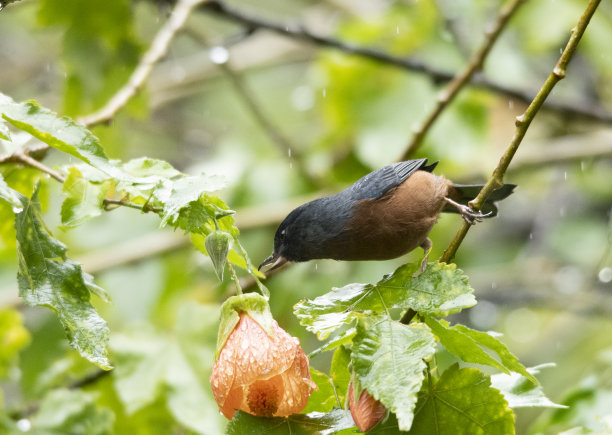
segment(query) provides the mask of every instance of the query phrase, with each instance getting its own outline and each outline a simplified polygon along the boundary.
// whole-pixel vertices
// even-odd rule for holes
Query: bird
[[[474,210],[467,204],[478,195],[483,185],[464,185],[452,183],[443,176],[432,174],[438,162],[428,164],[428,158],[403,161],[385,166],[366,175],[344,190],[334,195],[319,198],[299,206],[287,215],[275,232],[273,253],[262,262],[258,269],[266,268],[268,272],[278,268],[288,262],[303,262],[316,259],[330,259],[347,261],[385,260],[397,258],[421,246],[425,254],[421,269],[426,266],[432,243],[428,236],[441,212],[458,212],[467,223],[472,224],[497,215],[496,202],[512,194],[516,184],[507,184],[492,193],[479,211]]]

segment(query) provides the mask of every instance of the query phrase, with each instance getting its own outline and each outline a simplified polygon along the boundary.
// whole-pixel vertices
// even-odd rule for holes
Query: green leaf
[[[506,346],[493,336],[487,333],[473,330],[463,325],[455,325],[449,328],[449,323],[443,320],[439,321],[432,318],[426,318],[425,322],[432,330],[449,352],[459,357],[465,362],[486,365],[496,368],[501,371],[508,374],[512,371],[519,373],[527,378],[537,386],[538,380],[526,370],[526,369],[512,353],[510,353]],[[497,354],[500,360],[496,360],[483,349],[482,346],[486,347]]]
[[[77,389],[73,390],[60,389],[52,391],[43,399],[37,412],[31,420],[33,432],[47,434],[103,435],[112,434],[114,419],[114,415],[109,409],[100,407],[95,404],[95,395]]]
[[[536,385],[529,379],[517,373],[508,374],[498,374],[491,376],[491,386],[501,391],[510,408],[533,407],[564,408],[569,408],[566,406],[554,403],[544,394],[541,385]],[[538,374],[540,369],[554,366],[554,364],[543,364],[538,366],[526,369],[532,375]]]
[[[80,159],[114,178],[121,180],[128,180],[132,178],[110,162],[99,142],[98,138],[83,126],[66,117],[60,117],[54,112],[42,107],[33,101],[17,103],[5,95],[0,93],[0,112],[3,118],[21,130],[25,131],[46,144]]]
[[[435,262],[429,264],[424,272],[412,278],[419,266],[415,264],[407,264],[400,267],[392,274],[386,276],[376,284],[350,284],[341,288],[333,288],[332,291],[313,300],[302,301],[295,305],[294,312],[306,329],[317,334],[320,340],[327,338],[332,332],[344,324],[349,323],[367,313],[386,313],[392,308],[413,309],[420,313],[442,316],[457,312],[476,303],[473,292],[467,281],[467,277],[455,265]]]
[[[109,183],[93,184],[83,177],[80,171],[75,167],[68,168],[68,174],[62,188],[66,198],[62,204],[61,211],[61,216],[62,224],[68,227],[75,227],[89,219],[101,215],[104,209],[104,200],[109,187]]]
[[[109,330],[104,320],[100,317],[91,303],[90,285],[91,279],[83,274],[80,265],[67,258],[65,245],[53,238],[43,225],[37,191],[36,189],[31,201],[19,194],[24,211],[16,214],[15,224],[18,244],[19,269],[18,274],[19,294],[28,305],[49,307],[56,313],[72,346],[83,356],[103,369],[111,369],[107,349]]]
[[[221,231],[214,231],[207,236],[205,242],[206,249],[211,259],[215,269],[215,273],[222,282],[226,262],[228,257],[231,242],[233,238],[229,233]]]
[[[344,346],[341,346],[337,348],[332,357],[330,372],[337,394],[341,403],[344,404],[346,400],[349,385],[351,378],[351,373],[349,369],[351,358],[351,353],[349,349]]]
[[[347,345],[351,344],[354,337],[356,333],[356,328],[350,328],[345,331],[341,333],[337,336],[331,339],[326,343],[320,347],[316,349],[309,354],[309,358],[312,358],[320,353],[334,350],[339,347],[343,345]]]
[[[19,352],[30,343],[30,335],[28,331],[23,325],[23,319],[21,313],[11,308],[0,309],[0,378],[6,377],[10,368],[16,364]]]
[[[227,435],[263,434],[270,435],[284,435],[288,434],[297,435],[330,435],[342,430],[354,427],[354,423],[349,411],[335,409],[328,413],[323,413],[315,412],[308,414],[301,414],[293,415],[287,418],[271,418],[257,417],[241,411],[237,411],[234,417],[228,425],[226,432]]]
[[[312,391],[308,400],[307,406],[300,413],[305,414],[312,412],[330,412],[335,407],[342,407],[342,403],[338,403],[334,387],[331,378],[327,374],[310,367],[310,372],[311,378],[315,383],[317,385],[318,389]]]
[[[455,435],[461,427],[460,433],[475,435],[486,435],[490,434],[511,435],[515,433],[514,426],[514,415],[503,396],[499,391],[491,387],[491,380],[476,368],[460,368],[456,363],[444,372],[437,382],[425,386],[420,393],[414,420],[410,434],[420,434]]]
[[[351,357],[353,369],[359,380],[359,386],[365,389],[397,416],[401,430],[407,430],[411,428],[417,396],[424,378],[425,360],[431,358],[435,352],[435,338],[424,324],[406,325],[383,318],[370,326],[361,320],[357,325],[357,334],[353,341]],[[359,397],[361,389],[356,387],[355,397]]]
[[[17,192],[9,187],[4,180],[0,173],[0,197],[9,203],[13,208],[14,212],[20,212],[22,209],[22,204],[20,200]]]
[[[206,193],[213,192],[219,190],[225,186],[225,181],[219,177],[202,174],[197,176],[184,177],[174,182],[166,182],[159,188],[154,191],[155,197],[164,204],[164,208],[162,216],[162,221],[160,225],[162,227],[169,223],[176,224],[179,218],[180,212],[189,206],[196,206],[199,199]],[[194,232],[192,228],[186,228],[187,231]],[[209,216],[211,219],[215,216]]]
[[[117,367],[113,377],[116,391],[127,412],[132,414],[159,400],[165,401],[169,410],[177,421],[191,430],[201,434],[212,434],[221,433],[226,420],[219,414],[209,383],[215,349],[219,305],[196,305],[191,302],[183,305],[177,313],[177,321],[172,334],[162,335],[142,330],[129,335],[114,334],[111,345],[117,358]]]

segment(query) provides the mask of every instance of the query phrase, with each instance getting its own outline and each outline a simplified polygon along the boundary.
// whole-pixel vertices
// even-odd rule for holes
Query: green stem
[[[243,291],[236,273],[234,268],[230,262],[228,260],[227,264],[230,270],[232,275],[232,279],[235,285],[236,289],[236,294],[238,295],[242,295]]]
[[[572,31],[570,38],[557,63],[537,94],[524,113],[516,118],[516,127],[514,135],[510,143],[488,181],[475,199],[469,203],[473,209],[479,210],[491,193],[504,185],[504,176],[531,123],[556,84],[566,76],[567,67],[573,56],[580,40],[601,0],[591,0],[576,26]],[[441,262],[448,262],[452,260],[466,235],[471,225],[464,223],[440,259]]]
[[[482,44],[469,60],[464,70],[456,75],[438,94],[437,99],[437,103],[435,107],[414,131],[411,141],[406,150],[402,156],[401,160],[406,160],[415,153],[422,143],[425,136],[444,109],[451,103],[459,92],[469,83],[476,72],[481,70],[485,59],[488,54],[501,33],[517,10],[527,0],[513,0],[499,15],[493,28],[485,32],[485,38]]]

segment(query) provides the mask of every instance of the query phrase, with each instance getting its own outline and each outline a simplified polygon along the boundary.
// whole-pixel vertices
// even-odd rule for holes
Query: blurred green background
[[[107,125],[93,128],[110,157],[124,160],[144,156],[166,160],[185,173],[209,172],[225,176],[230,186],[219,196],[236,211],[241,240],[256,264],[271,252],[275,227],[293,207],[316,196],[340,190],[369,171],[401,158],[414,128],[434,106],[439,84],[425,73],[410,71],[256,28],[249,29],[208,10],[196,11],[170,46],[169,54],[154,68],[145,88]],[[612,114],[612,11],[612,4],[603,1],[588,28],[566,77],[549,98],[565,108],[545,108],[537,115],[505,179],[520,186],[500,206],[500,215],[471,229],[455,260],[468,275],[479,305],[452,318],[481,330],[497,330],[526,366],[556,362],[539,375],[546,393],[555,402],[573,404],[568,411],[519,411],[516,433],[557,433],[580,425],[597,433],[612,424],[594,417],[612,409]],[[56,317],[48,309],[23,307],[17,298],[15,240],[11,207],[0,203],[0,397],[7,417],[19,421],[18,427],[70,433],[77,423],[84,433],[220,433],[225,422],[212,401],[208,380],[217,324],[217,306],[234,290],[228,281],[219,285],[210,260],[199,253],[181,233],[158,229],[159,219],[130,209],[117,209],[70,231],[60,228],[61,185],[32,170],[5,164],[0,169],[9,185],[29,196],[36,180],[43,178],[42,202],[47,225],[113,298],[113,304],[93,301],[110,326],[115,372],[101,377],[68,346]],[[124,84],[173,7],[164,1],[108,0],[104,2],[25,0],[10,4],[0,13],[0,91],[17,100],[33,99],[62,114],[78,117],[99,108]],[[431,68],[453,74],[462,68],[505,2],[496,1],[248,0],[227,2],[238,10],[295,29],[302,25],[314,33],[424,63]],[[518,99],[478,86],[467,86],[436,122],[416,155],[440,162],[435,171],[457,182],[485,181],[512,137],[515,117],[527,107]],[[518,11],[486,60],[481,78],[498,85],[533,96],[552,68],[587,2],[576,0],[530,0]],[[298,324],[291,307],[302,298],[311,298],[352,282],[374,282],[406,261],[419,261],[421,251],[393,261],[356,263],[317,261],[295,265],[268,280],[273,314],[281,326],[299,338],[307,353],[318,347],[317,339]],[[441,254],[461,224],[459,216],[442,216],[431,234],[434,260]],[[48,166],[60,166],[73,160],[53,150],[43,160]],[[310,361],[316,369],[328,370],[330,355],[322,354]],[[580,116],[581,108],[600,115]]]

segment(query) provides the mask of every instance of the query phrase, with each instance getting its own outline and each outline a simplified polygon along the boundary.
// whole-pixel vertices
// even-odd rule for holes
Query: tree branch
[[[272,21],[265,18],[253,16],[226,4],[220,0],[211,0],[201,6],[201,10],[208,11],[229,20],[243,25],[250,29],[264,29],[292,39],[308,42],[319,46],[332,48],[348,54],[358,56],[409,71],[422,73],[430,77],[435,83],[443,83],[453,80],[453,74],[433,68],[425,63],[412,59],[401,58],[373,49],[361,47],[336,39],[315,34],[301,26],[289,25]],[[599,122],[612,123],[612,114],[599,107],[594,108],[589,104],[546,102],[545,107],[572,117],[578,117]],[[495,83],[478,74],[473,74],[468,83],[475,87],[503,95],[528,104],[534,99],[533,94]]]
[[[425,136],[438,117],[449,104],[453,101],[455,97],[469,82],[477,71],[481,70],[485,59],[504,28],[509,22],[511,18],[519,8],[526,0],[514,0],[508,6],[504,8],[498,17],[493,28],[485,32],[485,37],[482,44],[469,60],[464,70],[456,75],[437,95],[436,104],[434,108],[425,118],[418,127],[414,129],[412,138],[400,160],[406,160],[412,156],[421,145]]]
[[[204,0],[179,0],[176,4],[168,20],[156,35],[147,51],[143,56],[127,82],[102,108],[90,115],[80,118],[79,122],[89,127],[110,121],[119,110],[125,106],[128,102],[140,89],[148,77],[154,65],[166,55],[170,43],[179,30],[182,28],[193,9],[200,4]]]
[[[591,0],[576,26],[572,31],[570,38],[557,63],[537,94],[524,113],[516,118],[516,127],[514,135],[510,143],[488,181],[475,199],[469,203],[471,207],[478,210],[493,191],[503,186],[503,178],[533,119],[542,106],[556,84],[566,76],[567,67],[573,56],[580,40],[601,0]],[[451,261],[467,233],[471,225],[465,222],[443,254],[439,261],[446,262]]]

